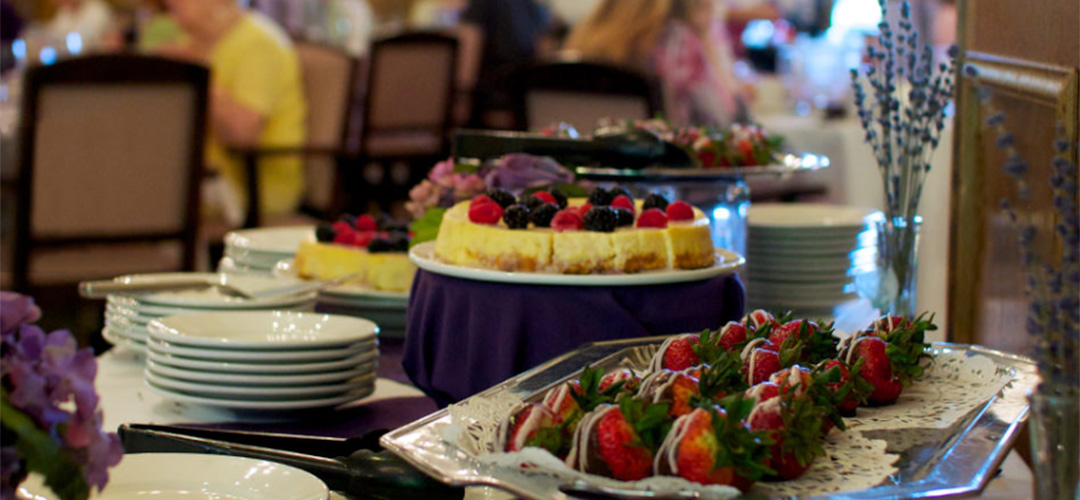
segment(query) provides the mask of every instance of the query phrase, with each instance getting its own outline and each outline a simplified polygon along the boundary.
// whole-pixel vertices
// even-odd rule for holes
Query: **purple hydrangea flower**
[[[487,173],[484,180],[487,186],[494,188],[501,188],[513,192],[518,192],[533,187],[573,182],[574,174],[549,157],[540,157],[524,154],[511,154],[503,157],[498,167]]]
[[[41,315],[31,298],[0,291],[0,322],[3,326],[0,354],[0,375],[10,404],[25,414],[60,445],[64,452],[81,467],[86,484],[101,489],[108,480],[107,469],[120,461],[123,451],[117,434],[102,431],[102,414],[98,408],[99,398],[94,386],[97,370],[96,360],[90,348],[80,349],[70,331],[59,330],[47,334],[34,323]],[[3,465],[0,469],[0,481],[4,500],[11,498],[17,479],[21,477],[21,467],[17,448],[9,446],[0,450]]]

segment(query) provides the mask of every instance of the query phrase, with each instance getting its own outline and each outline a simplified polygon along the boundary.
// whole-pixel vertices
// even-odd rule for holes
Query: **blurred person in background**
[[[476,126],[484,126],[488,111],[508,109],[509,105],[508,78],[516,68],[541,56],[542,38],[553,28],[552,19],[546,7],[535,0],[470,0],[461,17],[462,24],[459,28],[462,43],[468,46],[480,45],[480,63],[474,98],[471,122]]]
[[[293,147],[304,144],[306,111],[299,62],[290,40],[283,30],[262,15],[242,10],[235,0],[165,0],[169,10],[188,36],[183,43],[161,47],[160,54],[206,64],[211,68],[210,135],[207,145],[207,164],[209,169],[220,172],[229,189],[220,190],[219,200],[209,200],[230,223],[238,224],[243,216],[245,175],[238,157],[229,153],[228,148],[254,148]],[[294,212],[300,203],[304,181],[300,157],[283,157],[261,159],[259,166],[260,209],[262,214],[271,216]]]
[[[657,43],[671,14],[672,0],[602,0],[594,11],[572,29],[563,47],[565,54],[570,57],[630,67],[646,73],[652,73],[651,59]]]
[[[105,0],[51,0],[56,9],[52,18],[46,21],[43,27],[53,41],[67,40],[69,34],[74,33],[79,36],[78,52],[111,51],[121,49],[123,42],[122,37],[116,25],[113,11]]]
[[[716,15],[714,0],[673,0],[667,25],[652,54],[652,67],[662,82],[668,119],[679,126],[725,126],[737,121],[745,121],[747,96],[743,84],[734,75],[734,58],[730,42],[720,20]]]
[[[167,11],[164,0],[143,0],[139,5],[137,16],[137,46],[139,51],[146,53],[153,52],[164,46],[183,43],[185,34],[183,30],[173,17]]]

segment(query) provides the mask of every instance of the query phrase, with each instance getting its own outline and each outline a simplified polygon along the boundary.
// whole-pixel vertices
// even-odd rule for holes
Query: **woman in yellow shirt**
[[[239,157],[228,152],[228,147],[294,147],[304,144],[306,110],[298,58],[286,34],[263,15],[242,10],[235,0],[165,0],[169,10],[188,36],[184,45],[164,48],[163,53],[207,63],[211,70],[210,135],[207,148],[208,167],[220,171],[242,204],[246,196],[243,185],[245,177]],[[302,159],[294,157],[274,157],[261,160],[259,166],[260,210],[265,216],[293,212],[299,204],[303,189]]]

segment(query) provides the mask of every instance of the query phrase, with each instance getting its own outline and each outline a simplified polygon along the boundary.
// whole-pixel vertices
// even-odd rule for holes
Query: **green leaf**
[[[481,164],[461,163],[456,163],[454,166],[453,172],[457,174],[470,175],[478,173],[481,167]]]
[[[38,427],[32,418],[10,404],[6,391],[0,390],[0,425],[17,436],[16,446],[20,455],[26,463],[26,470],[40,473],[44,476],[46,485],[63,500],[87,500],[90,491],[79,466],[47,432]]]
[[[447,209],[434,207],[428,209],[421,218],[413,222],[410,226],[413,236],[410,242],[410,248],[420,243],[435,240],[438,234],[441,223]]]
[[[524,190],[522,194],[530,194],[542,191],[548,191],[549,189],[556,188],[569,198],[583,197],[587,197],[588,193],[585,188],[575,184],[551,184],[553,185],[531,187]]]

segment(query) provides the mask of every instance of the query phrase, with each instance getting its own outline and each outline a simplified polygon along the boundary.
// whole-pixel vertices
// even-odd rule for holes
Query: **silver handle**
[[[84,298],[99,299],[112,294],[134,294],[209,287],[215,285],[204,279],[178,279],[149,283],[131,283],[109,280],[80,282],[78,288],[80,296]]]

